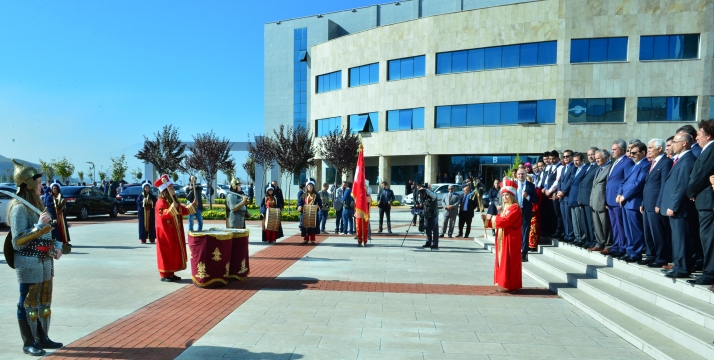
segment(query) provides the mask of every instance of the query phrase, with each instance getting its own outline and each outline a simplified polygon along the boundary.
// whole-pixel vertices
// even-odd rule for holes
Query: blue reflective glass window
[[[669,38],[669,44],[668,59],[680,59],[683,57],[684,47],[684,35],[671,35]]]
[[[467,105],[457,105],[451,107],[451,127],[462,127],[467,125]]]
[[[473,104],[467,106],[467,126],[477,126],[484,125],[484,115],[483,104]]]
[[[414,57],[413,71],[414,77],[425,76],[425,56],[416,56],[418,57]]]
[[[667,118],[667,97],[653,97],[655,98],[650,98],[651,102],[651,116],[650,121],[665,121]]]
[[[501,105],[501,124],[503,125],[518,124],[518,102],[502,102]]]
[[[714,119],[714,97],[710,97],[710,114],[709,119]]]
[[[640,36],[640,60],[653,60],[654,48],[654,36]]]
[[[456,51],[452,53],[452,64],[451,71],[455,73],[458,72],[463,72],[467,71],[468,67],[467,68],[468,60],[467,62],[468,55],[468,51]]]
[[[412,112],[412,129],[423,129],[424,127],[424,108],[416,108],[411,110]]]
[[[520,66],[533,66],[538,64],[538,43],[531,43],[529,44],[524,44],[520,45]]]
[[[537,112],[536,123],[542,124],[555,123],[556,100],[537,100]]]
[[[581,63],[589,61],[589,39],[571,39],[570,62],[573,63]]]
[[[446,128],[451,126],[451,106],[440,106],[436,108],[436,119],[435,128]]]
[[[397,80],[401,79],[400,72],[401,67],[400,60],[393,60],[388,62],[388,80]]]
[[[301,39],[301,49],[303,49],[303,50],[307,49],[307,38],[305,37],[306,38]]]
[[[484,49],[475,49],[468,51],[468,71],[478,71],[484,69]]]
[[[501,103],[489,103],[487,104],[483,104],[483,125],[499,125],[501,121]]]
[[[319,76],[317,77],[317,81],[316,92],[319,93],[324,92],[325,90],[325,76]]]
[[[608,39],[606,38],[595,38],[589,40],[589,62],[603,62],[607,61],[607,57]]]
[[[607,55],[607,61],[627,61],[627,57],[628,37],[616,37],[614,38],[609,38],[608,44]]]
[[[607,109],[606,104],[606,99],[602,98],[596,99],[587,99],[587,107],[586,122],[603,122],[605,119],[605,114]]]
[[[538,60],[538,65],[551,65],[556,64],[557,60],[557,41],[550,41],[548,42],[543,42],[539,43]]]
[[[652,98],[638,98],[637,109],[637,121],[651,121],[651,117],[652,109],[651,105],[652,103]]]
[[[359,127],[358,120],[359,122],[359,115],[349,115],[348,118],[350,133],[354,133],[353,134],[357,132]]]
[[[610,98],[606,100],[606,111],[605,122],[624,122],[625,98]]]
[[[339,72],[336,72],[334,76],[335,76],[336,80],[336,87],[331,90],[336,90],[341,89],[341,81],[342,77],[341,75],[341,71],[337,71]]]
[[[305,92],[300,92],[300,102],[302,103],[306,103],[307,101],[307,93]]]
[[[683,47],[684,48],[682,58],[687,59],[699,58],[699,42],[700,34],[689,34],[684,36]]]
[[[447,52],[445,53],[440,53],[436,55],[437,68],[436,71],[437,74],[447,74],[452,72],[451,68],[452,58],[452,52]]]
[[[496,69],[501,68],[501,64],[502,48],[500,47],[494,47],[490,48],[485,48],[485,64],[484,69]]]
[[[300,103],[300,93],[299,91],[294,93],[294,103]]]
[[[410,109],[406,109],[402,110],[399,110],[399,129],[402,130],[411,129],[412,127],[412,110]]]
[[[669,36],[656,36],[654,39],[654,45],[653,60],[661,60],[668,59],[669,49]]]
[[[359,82],[360,78],[360,70],[358,67],[354,68],[349,69],[349,81],[350,87],[357,86],[361,83]]]
[[[409,78],[414,77],[414,59],[412,58],[406,58],[401,60],[401,68],[400,72],[401,74],[401,78]]]
[[[328,91],[331,90],[337,89],[338,87],[338,78],[336,73],[333,73],[329,75],[329,82]]]
[[[393,110],[391,111],[387,111],[387,130],[390,131],[399,130],[399,111],[397,110]]]
[[[501,67],[506,68],[519,67],[519,63],[520,45],[511,45],[509,46],[502,46],[502,56]]]
[[[379,81],[379,63],[377,63],[369,65],[369,72],[370,76],[369,79],[370,83],[378,83]]]
[[[360,83],[361,85],[365,85],[370,83],[370,71],[369,66],[364,66],[360,67]]]
[[[523,101],[518,103],[518,123],[536,123],[537,119],[537,101]]]
[[[379,123],[378,116],[378,112],[373,112],[369,113],[369,118],[371,126],[370,131],[373,132],[377,132],[378,130],[378,121]]]
[[[586,121],[587,103],[587,99],[570,99],[568,109],[568,123],[580,123]]]

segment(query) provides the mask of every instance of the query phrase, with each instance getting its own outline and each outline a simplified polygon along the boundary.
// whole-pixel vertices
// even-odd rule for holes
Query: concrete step
[[[573,252],[568,251],[563,247],[543,249],[544,254],[590,276],[627,292],[639,298],[673,313],[708,329],[714,331],[714,305],[657,283],[646,280],[627,271],[603,265],[590,257],[585,257]],[[671,280],[659,275],[666,281]]]
[[[556,275],[557,271],[553,268],[543,267],[538,262],[544,255],[532,256],[535,261],[523,264],[523,271],[530,276],[543,284],[567,301],[574,305],[610,330],[642,351],[655,359],[703,359],[703,357],[677,342],[648,327],[644,326],[637,321],[616,311],[610,306],[580,289],[572,287],[567,281]]]
[[[567,264],[555,258],[545,255],[531,256],[529,261],[534,265],[546,270],[557,278],[561,284],[565,282],[611,307],[609,311],[616,310],[645,326],[699,354],[708,359],[714,359],[714,346],[711,342],[714,338],[714,331],[690,321],[655,304],[645,301],[629,292],[592,277],[582,270]]]
[[[553,247],[542,246],[540,251],[545,252],[550,248],[556,247],[573,254],[582,256],[600,264],[609,266],[615,269],[621,270],[635,276],[682,294],[690,296],[706,303],[714,305],[714,292],[710,291],[707,286],[694,286],[686,283],[686,279],[672,279],[664,277],[660,270],[656,268],[652,268],[634,263],[628,263],[608,257],[602,255],[597,252],[589,252],[585,249],[580,248],[575,246],[560,242],[556,240]]]

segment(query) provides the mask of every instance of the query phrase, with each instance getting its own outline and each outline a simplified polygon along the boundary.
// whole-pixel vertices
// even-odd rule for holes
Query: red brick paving
[[[251,273],[247,281],[231,283],[227,286],[215,289],[204,289],[190,285],[185,286],[162,298],[54,352],[48,357],[57,359],[174,359],[228,315],[261,289],[303,289],[316,290],[443,294],[514,296],[558,297],[547,290],[531,288],[521,290],[515,294],[498,293],[493,286],[411,284],[305,280],[277,279],[275,278],[313,249],[314,245],[303,245],[300,236],[292,236],[251,256]],[[317,243],[321,243],[327,236],[317,236]]]

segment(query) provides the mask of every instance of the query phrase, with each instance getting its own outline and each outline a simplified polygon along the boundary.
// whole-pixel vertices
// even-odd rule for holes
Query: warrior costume
[[[245,229],[245,220],[249,215],[246,206],[248,203],[247,197],[241,190],[237,193],[230,190],[226,196],[227,222],[227,227],[237,229]],[[236,178],[231,181],[231,189],[240,189],[240,183]]]
[[[306,190],[298,200],[298,209],[300,209],[300,228],[304,230],[304,243],[311,241],[313,244],[316,240],[315,235],[319,233],[319,222],[316,222],[315,227],[306,227],[303,222],[304,218],[303,206],[308,205],[316,205],[320,210],[322,207],[322,202],[320,197],[315,191],[314,187],[315,183],[313,179],[310,179],[306,184]],[[313,189],[311,193],[307,191],[307,185],[312,185]]]
[[[10,205],[9,216],[9,222],[11,229],[9,236],[13,251],[12,260],[8,253],[8,244],[6,240],[5,252],[8,264],[15,268],[19,285],[20,295],[17,307],[17,316],[23,343],[23,350],[26,354],[41,356],[45,354],[44,348],[61,348],[62,344],[51,341],[48,337],[51,316],[52,284],[54,272],[52,255],[54,251],[61,252],[62,242],[54,240],[52,236],[53,226],[40,222],[40,216],[28,207],[17,200],[13,200]],[[42,176],[38,171],[28,166],[12,160],[15,168],[14,179],[18,188],[18,193],[30,191],[34,192],[37,185],[36,179]]]
[[[155,220],[156,216],[154,210],[155,205],[157,202],[157,198],[150,191],[151,183],[147,180],[142,183],[142,191],[136,202],[137,206],[139,223],[138,223],[140,243],[146,243],[147,238],[151,243],[155,243],[156,237],[156,229]],[[146,187],[149,187],[148,196],[145,196],[145,191]]]

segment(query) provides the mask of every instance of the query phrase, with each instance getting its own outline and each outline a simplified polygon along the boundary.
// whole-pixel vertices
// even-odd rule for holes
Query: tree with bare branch
[[[345,129],[341,132],[334,130],[327,135],[320,138],[320,145],[318,149],[319,156],[325,161],[333,167],[340,173],[344,174],[355,169],[357,164],[359,146],[361,142],[360,135],[350,133],[348,129]]]
[[[219,171],[229,170],[235,168],[235,161],[230,153],[231,151],[230,141],[225,138],[220,139],[212,132],[200,134],[193,136],[194,144],[187,147],[191,153],[187,155],[182,166],[182,170],[188,173],[193,169],[204,172],[208,186],[212,186],[213,181]],[[212,194],[209,188],[207,192],[209,200],[209,206],[212,210]]]
[[[135,156],[137,158],[147,163],[151,163],[159,175],[164,174],[170,174],[181,168],[181,164],[185,157],[185,153],[186,145],[179,140],[178,128],[174,128],[173,125],[165,125],[161,131],[154,134],[155,139],[151,140],[144,136],[144,144],[142,148]],[[153,174],[146,174],[149,178]]]
[[[289,126],[280,125],[278,129],[273,131],[275,136],[276,153],[281,155],[276,157],[276,161],[280,167],[281,173],[289,180],[294,176],[298,176],[302,170],[311,168],[315,166],[314,158],[315,154],[314,139],[310,131],[301,126],[296,128]],[[290,199],[290,188],[288,185],[288,199]]]
[[[255,164],[261,165],[263,172],[263,179],[265,183],[267,174],[274,166],[276,158],[275,145],[275,141],[268,136],[254,136],[254,142],[249,142],[248,146],[249,158],[253,160]],[[260,184],[261,189],[267,184]]]
[[[245,170],[249,178],[252,182],[255,182],[255,171],[256,173],[255,161],[249,156],[246,161],[242,166],[244,170]]]

